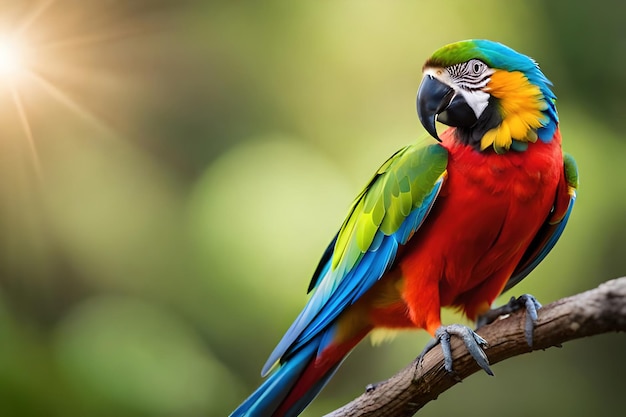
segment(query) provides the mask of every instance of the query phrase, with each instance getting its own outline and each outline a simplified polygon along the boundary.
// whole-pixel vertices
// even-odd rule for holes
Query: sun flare
[[[23,54],[24,56],[23,46],[18,41],[7,38],[0,38],[0,77],[7,79],[18,75],[23,69]]]
[[[60,126],[58,117],[66,117],[62,126],[72,126],[76,123],[104,132],[118,134],[117,129],[111,122],[119,111],[106,100],[94,97],[101,94],[112,98],[111,88],[115,88],[129,81],[125,73],[117,72],[119,54],[113,50],[112,45],[123,44],[124,40],[153,31],[152,20],[138,21],[129,19],[133,14],[122,7],[124,0],[115,0],[111,2],[88,2],[90,7],[68,7],[75,1],[53,0],[35,0],[14,14],[12,6],[7,10],[7,2],[0,2],[0,84],[0,145],[12,138],[30,154],[35,174],[40,177],[43,173],[38,152],[38,144],[48,132],[47,123]],[[132,69],[132,63],[125,65],[133,59],[125,55],[120,67]]]

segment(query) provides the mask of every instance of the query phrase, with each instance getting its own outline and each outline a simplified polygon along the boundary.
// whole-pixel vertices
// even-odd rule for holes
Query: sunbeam
[[[14,123],[24,136],[32,158],[35,173],[40,179],[42,175],[42,165],[37,146],[41,139],[36,138],[38,130],[32,128],[40,119],[31,113],[31,107],[24,104],[33,102],[32,112],[36,111],[42,99],[47,96],[69,110],[72,115],[103,131],[117,133],[112,126],[85,103],[78,101],[72,87],[82,83],[92,88],[106,85],[111,81],[110,68],[85,64],[85,58],[92,59],[97,45],[103,45],[135,36],[145,31],[146,27],[140,24],[128,25],[123,24],[109,25],[101,22],[110,22],[110,9],[105,7],[101,9],[105,14],[98,15],[99,19],[93,20],[97,8],[71,8],[66,12],[58,0],[40,0],[23,9],[22,17],[17,17],[12,24],[0,25],[0,94],[5,94],[15,107],[17,117]],[[97,23],[85,25],[87,21]]]
[[[77,115],[83,119],[93,124],[97,127],[105,131],[111,131],[112,129],[97,116],[91,113],[85,106],[78,103],[67,94],[40,75],[29,70],[26,75],[48,94],[53,98],[70,109]]]
[[[43,0],[37,7],[33,8],[29,14],[23,18],[14,34],[19,37],[29,30],[29,29],[45,11],[49,9],[52,4],[56,2],[56,0]]]
[[[32,130],[18,91],[15,87],[11,86],[10,89],[11,95],[17,111],[21,126],[26,137],[30,152],[33,159],[33,163],[35,171],[39,179],[42,180],[42,170]]]
[[[128,29],[109,32],[89,34],[65,39],[53,40],[43,43],[38,46],[38,49],[45,52],[68,48],[91,46],[131,38],[143,34],[148,33],[152,30],[143,28],[128,28]]]
[[[25,59],[27,48],[25,44],[20,39],[13,35],[4,35],[0,37],[0,79],[7,92],[8,92],[15,107],[18,118],[18,123],[25,137],[33,163],[33,168],[37,177],[41,180],[42,176],[42,170],[31,126],[28,119],[22,100],[19,89],[18,89],[25,74],[29,72]]]

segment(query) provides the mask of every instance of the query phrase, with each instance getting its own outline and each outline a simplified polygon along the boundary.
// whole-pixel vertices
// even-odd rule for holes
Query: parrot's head
[[[455,128],[456,139],[481,151],[492,147],[497,153],[503,153],[510,149],[524,151],[530,143],[539,139],[545,142],[552,140],[558,121],[555,105],[556,98],[550,88],[551,84],[541,71],[534,60],[502,44],[486,40],[466,40],[447,45],[436,51],[426,62],[423,68],[423,79],[417,95],[417,111],[421,123],[432,136],[439,139],[435,126],[436,121]]]

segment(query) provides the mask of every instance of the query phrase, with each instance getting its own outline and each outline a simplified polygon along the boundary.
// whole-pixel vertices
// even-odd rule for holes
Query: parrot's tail
[[[289,356],[273,372],[254,393],[249,396],[229,417],[294,417],[299,415],[304,409],[318,394],[334,374],[345,358],[359,341],[364,338],[370,329],[367,329],[350,339],[338,344],[332,342],[326,346],[324,335],[320,335]]]

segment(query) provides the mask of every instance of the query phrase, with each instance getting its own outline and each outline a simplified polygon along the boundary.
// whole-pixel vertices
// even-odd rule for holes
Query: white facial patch
[[[424,70],[424,76],[429,75],[452,88],[455,92],[455,96],[458,94],[462,95],[467,104],[473,111],[477,119],[481,116],[483,112],[488,105],[490,94],[484,91],[484,89],[490,81],[490,77],[495,71],[487,67],[477,79],[475,74],[469,79],[465,79],[465,75],[457,76],[452,76],[447,68],[431,67]]]
[[[477,119],[481,116],[482,113],[488,105],[490,94],[480,90],[469,91],[453,86],[456,94],[461,94],[467,103],[474,112]]]

